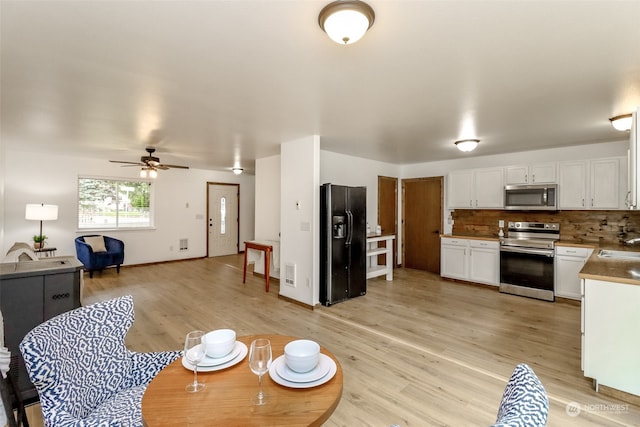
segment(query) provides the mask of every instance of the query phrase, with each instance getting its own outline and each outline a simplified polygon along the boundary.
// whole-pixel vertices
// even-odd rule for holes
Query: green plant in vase
[[[44,247],[47,236],[45,235],[34,235],[33,238],[34,244],[34,248],[36,249],[40,249]]]

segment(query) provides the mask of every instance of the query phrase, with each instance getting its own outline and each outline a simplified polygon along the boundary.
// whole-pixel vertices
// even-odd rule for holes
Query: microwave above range
[[[538,185],[509,185],[505,186],[504,195],[504,209],[509,210],[548,210],[553,211],[558,210],[558,191],[557,184],[540,184]]]

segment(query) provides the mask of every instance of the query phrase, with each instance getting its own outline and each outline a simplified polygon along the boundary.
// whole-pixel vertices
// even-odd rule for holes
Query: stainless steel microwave
[[[558,193],[557,184],[538,184],[536,185],[509,185],[505,186],[504,199],[504,208],[507,210],[558,210]]]

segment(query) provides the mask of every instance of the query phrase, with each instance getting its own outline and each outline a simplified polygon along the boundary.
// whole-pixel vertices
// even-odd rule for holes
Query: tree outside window
[[[151,191],[151,183],[144,181],[138,181],[81,177],[78,181],[78,229],[145,228],[152,226]]]

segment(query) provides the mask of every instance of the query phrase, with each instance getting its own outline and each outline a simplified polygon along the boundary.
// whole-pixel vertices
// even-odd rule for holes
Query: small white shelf
[[[395,235],[369,235],[367,238],[367,259],[368,257],[367,279],[384,275],[386,275],[386,281],[393,281],[393,240],[395,239]],[[375,257],[380,255],[385,255],[385,265],[378,265]],[[384,247],[378,247],[378,242],[382,241],[386,242]]]

